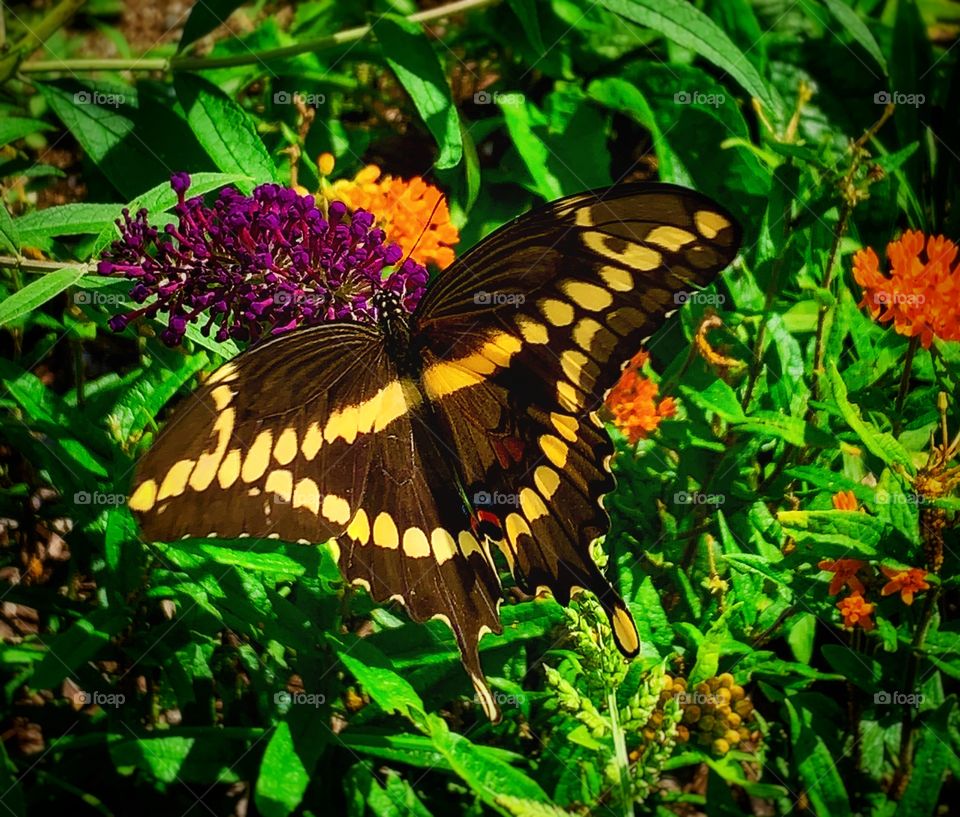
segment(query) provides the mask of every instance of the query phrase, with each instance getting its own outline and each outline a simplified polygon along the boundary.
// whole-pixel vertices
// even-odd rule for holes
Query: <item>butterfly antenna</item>
[[[442,199],[442,195],[438,190],[438,195],[429,217],[407,255],[404,259],[400,266],[401,266],[409,260],[413,252],[416,248],[431,225],[434,216]]]

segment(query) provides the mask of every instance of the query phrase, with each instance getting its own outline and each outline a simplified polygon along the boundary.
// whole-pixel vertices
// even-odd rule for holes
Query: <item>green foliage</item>
[[[936,338],[927,347],[870,317],[871,297],[853,280],[853,253],[870,245],[878,254],[907,227],[958,239],[960,140],[953,118],[960,95],[955,13],[938,1],[565,0],[458,3],[452,16],[402,0],[349,4],[314,0],[281,11],[268,3],[198,2],[181,31],[142,54],[119,3],[90,2],[68,23],[65,4],[15,4],[7,16],[0,103],[0,560],[4,605],[0,801],[12,814],[155,812],[284,815],[436,815],[737,814],[902,817],[950,812],[960,770],[957,495],[958,343]],[[657,178],[694,187],[719,200],[743,223],[741,258],[649,340],[647,374],[678,409],[633,445],[611,423],[618,489],[604,501],[613,523],[598,558],[625,594],[641,633],[640,656],[625,663],[595,600],[582,595],[568,608],[509,589],[502,635],[482,639],[482,660],[505,716],[496,726],[483,717],[443,623],[419,624],[343,585],[330,548],[252,539],[144,543],[125,504],[134,465],[174,405],[241,345],[212,340],[191,325],[184,348],[166,349],[153,323],[110,332],[108,317],[131,308],[127,282],[94,274],[96,257],[116,238],[120,210],[146,208],[161,225],[172,220],[171,172],[189,171],[193,196],[275,180],[319,190],[318,155],[335,155],[333,179],[348,178],[370,161],[397,178],[423,175],[445,191],[465,249],[490,231],[546,199],[628,179]],[[859,584],[869,626],[845,622]],[[907,567],[925,576],[910,605],[901,591]],[[104,61],[91,31],[119,55]],[[960,306],[938,304],[955,325]]]

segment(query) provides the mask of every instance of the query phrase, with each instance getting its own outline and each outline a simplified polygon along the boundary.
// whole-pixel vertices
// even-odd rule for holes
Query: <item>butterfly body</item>
[[[499,550],[519,586],[532,594],[546,587],[562,605],[582,588],[593,592],[609,615],[616,644],[625,655],[635,655],[641,645],[631,615],[590,557],[589,547],[610,525],[601,500],[615,485],[608,464],[614,448],[595,412],[644,337],[652,335],[686,289],[705,285],[734,258],[741,236],[731,217],[712,201],[690,190],[646,183],[572,196],[514,221],[481,242],[432,283],[413,315],[404,312],[399,296],[384,289],[375,293],[376,325],[335,322],[292,333],[253,347],[217,371],[169,420],[160,438],[141,460],[130,502],[146,535],[158,540],[203,535],[269,537],[314,543],[335,540],[344,577],[368,589],[375,601],[400,600],[415,621],[440,617],[450,625],[483,709],[494,719],[499,713],[479,666],[478,643],[484,632],[500,632],[501,579],[493,551]]]

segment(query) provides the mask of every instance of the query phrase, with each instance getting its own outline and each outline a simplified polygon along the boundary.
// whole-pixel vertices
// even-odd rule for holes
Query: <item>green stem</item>
[[[0,256],[0,268],[26,272],[43,273],[68,268],[76,268],[91,272],[92,268],[90,264],[78,262],[63,262],[44,260],[36,260],[11,256]]]
[[[17,65],[23,57],[40,47],[58,30],[68,23],[76,13],[84,4],[87,0],[63,0],[34,26],[28,27],[27,32],[15,45],[10,52],[0,62],[0,83],[5,81],[17,70]]]
[[[619,723],[618,708],[615,689],[609,689],[607,696],[607,703],[618,771],[623,817],[634,817],[633,800],[630,783],[630,774],[629,757],[627,752],[625,735]]]
[[[910,341],[904,363],[902,376],[895,406],[895,430],[898,430],[901,423],[901,414],[904,402],[906,398],[912,373],[912,366],[920,341],[919,336],[913,336]]]
[[[68,70],[72,72],[105,70],[120,71],[140,71],[155,72],[208,70],[268,62],[332,48],[363,39],[373,30],[373,25],[366,25],[340,31],[334,34],[305,41],[288,46],[222,57],[200,57],[181,55],[165,58],[45,60],[28,61],[19,66],[22,73],[37,73]],[[501,0],[458,0],[407,16],[406,20],[416,23],[426,23],[448,16],[493,5]]]

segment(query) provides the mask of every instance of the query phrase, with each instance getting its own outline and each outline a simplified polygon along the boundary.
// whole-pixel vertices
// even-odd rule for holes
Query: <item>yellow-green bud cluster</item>
[[[678,727],[677,739],[682,742],[694,742],[703,747],[708,747],[716,754],[721,756],[745,742],[759,738],[759,733],[750,729],[754,716],[754,709],[742,686],[737,685],[731,673],[724,673],[698,684],[690,690],[684,678],[675,678],[671,689],[661,694],[661,701],[665,701],[665,697],[674,697],[679,701],[682,712],[682,722]]]

